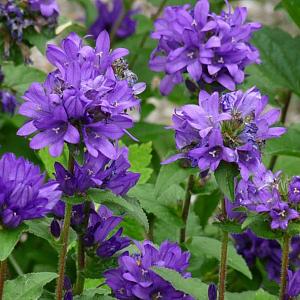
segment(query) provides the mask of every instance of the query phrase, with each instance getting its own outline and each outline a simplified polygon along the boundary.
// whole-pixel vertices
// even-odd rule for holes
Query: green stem
[[[290,237],[286,232],[283,238],[282,258],[281,271],[281,275],[280,294],[279,299],[282,300],[286,299],[285,298],[285,295],[287,283],[287,277],[289,261],[289,253],[290,241]]]
[[[65,211],[63,227],[60,239],[60,241],[62,244],[59,257],[58,272],[58,276],[56,288],[56,300],[62,300],[63,296],[64,279],[65,273],[65,268],[67,255],[69,236],[71,222],[72,210],[72,204],[66,203],[65,204]],[[74,169],[74,158],[71,152],[69,154],[68,168],[71,173],[73,173]]]
[[[280,121],[283,125],[285,125],[287,117],[288,111],[290,104],[292,96],[292,92],[290,91],[288,91],[284,100],[284,104],[283,108],[281,112],[281,116]],[[271,158],[269,165],[269,168],[272,172],[274,168],[278,159],[278,155],[273,155]]]
[[[228,239],[228,232],[224,231],[223,232],[222,244],[221,249],[221,259],[220,263],[219,276],[218,299],[220,300],[224,300],[225,298],[226,285],[227,265],[227,259]],[[222,202],[222,220],[226,220],[227,216],[226,212],[225,199],[223,199]]]
[[[114,24],[112,29],[110,33],[110,39],[112,44],[113,44],[117,31],[121,25],[126,15],[126,11],[124,7],[122,7],[122,9],[121,13],[118,18],[116,22]]]
[[[85,258],[84,237],[84,232],[88,225],[89,218],[90,202],[86,200],[84,207],[84,219],[82,227],[82,231],[81,233],[77,235],[77,275],[76,282],[74,290],[74,294],[77,295],[83,294],[82,293],[84,289],[85,278],[84,274],[85,264]]]
[[[132,59],[130,63],[130,68],[132,69],[134,66],[136,62],[140,52],[142,52],[142,48],[143,49],[148,38],[150,33],[150,31],[147,31],[144,35],[139,45],[138,46],[139,51],[136,52]],[[158,9],[156,13],[151,18],[153,22],[157,19],[163,10],[164,6],[166,5],[168,0],[162,0]]]
[[[20,276],[24,275],[24,273],[21,268],[20,266],[12,254],[8,257],[8,259],[9,261],[12,266],[15,270],[18,275]]]
[[[194,183],[194,179],[193,175],[190,175],[188,180],[185,197],[182,210],[182,214],[181,217],[184,224],[184,226],[180,231],[180,237],[179,239],[180,243],[184,243],[186,239],[186,232],[188,216],[190,207],[191,199],[191,191]]]
[[[4,284],[6,279],[7,267],[7,262],[5,259],[4,261],[0,261],[0,300],[6,300],[3,298]]]

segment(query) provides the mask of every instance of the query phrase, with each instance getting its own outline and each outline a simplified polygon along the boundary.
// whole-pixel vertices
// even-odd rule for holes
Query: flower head
[[[197,164],[201,171],[210,170],[214,171],[218,166],[221,161],[232,162],[237,164],[243,178],[248,179],[251,174],[255,172],[264,170],[261,161],[261,156],[260,149],[264,144],[265,140],[278,137],[284,133],[286,129],[279,127],[270,127],[276,122],[279,117],[279,110],[275,109],[264,112],[267,104],[267,98],[261,95],[257,88],[252,88],[244,93],[240,91],[225,94],[220,96],[216,91],[211,96],[202,91],[199,95],[199,105],[186,105],[181,108],[176,110],[173,116],[173,125],[172,127],[175,131],[175,138],[177,147],[182,153],[166,161],[169,162],[181,158],[186,158],[190,160],[193,166]]]
[[[244,81],[244,70],[247,65],[260,62],[258,50],[249,42],[253,33],[261,27],[259,23],[250,23],[246,22],[247,14],[246,8],[237,7],[233,12],[228,4],[228,12],[221,12],[220,16],[210,11],[208,0],[199,0],[193,9],[188,5],[169,7],[165,8],[164,15],[155,22],[155,30],[152,34],[152,38],[159,41],[157,46],[151,56],[150,63],[150,67],[153,71],[162,72],[166,74],[161,83],[160,89],[163,94],[169,94],[174,86],[183,80],[183,73],[188,73],[193,80],[200,84],[207,83],[209,84],[216,83],[232,91],[235,89],[235,85]]]
[[[146,241],[141,244],[137,244],[140,252],[132,255],[125,253],[119,258],[119,268],[106,271],[104,275],[107,283],[111,288],[118,299],[159,299],[163,298],[178,299],[193,299],[192,297],[175,290],[172,285],[156,274],[151,269],[153,266],[169,268],[178,272],[184,277],[189,277],[190,275],[186,270],[190,256],[188,252],[182,252],[179,246],[176,244],[166,241],[157,249],[150,241]]]
[[[8,114],[13,115],[16,109],[18,103],[16,97],[10,92],[3,90],[1,91],[0,92],[0,111]]]
[[[8,153],[3,155],[0,161],[0,224],[6,227],[18,227],[23,221],[32,219],[41,218],[50,212],[59,200],[62,193],[57,189],[59,184],[55,182],[51,182],[45,183],[45,176],[41,174],[39,168],[23,158],[17,158],[13,153]]]
[[[109,34],[104,30],[97,39],[95,48],[84,45],[84,41],[73,32],[61,42],[61,46],[49,45],[47,49],[47,58],[56,68],[47,78],[43,84],[33,83],[23,97],[25,101],[21,106],[19,112],[30,120],[18,131],[19,135],[26,136],[36,133],[30,143],[30,147],[34,149],[40,149],[48,146],[51,156],[58,156],[62,153],[64,142],[77,145],[83,141],[88,151],[93,157],[98,157],[100,153],[110,159],[117,159],[117,153],[115,147],[115,142],[126,133],[128,128],[133,127],[133,119],[126,113],[131,109],[139,106],[139,100],[136,95],[144,91],[145,85],[132,80],[128,67],[123,57],[129,53],[126,49],[121,48],[110,51]]]
[[[298,176],[294,176],[289,184],[289,190],[288,194],[289,200],[290,201],[294,203],[299,203],[300,201],[300,177]]]
[[[118,21],[122,14],[124,9],[122,0],[114,0],[110,3],[105,4],[102,0],[97,0],[96,4],[98,11],[98,17],[96,21],[92,25],[89,30],[90,34],[97,38],[100,32],[104,30],[110,32]],[[136,27],[136,21],[131,18],[137,11],[129,10],[122,19],[122,21],[116,32],[116,36],[119,38],[125,38],[130,36],[135,33]],[[110,10],[110,4],[112,7]]]
[[[58,15],[59,13],[59,9],[56,0],[29,0],[30,8],[34,11],[40,11],[41,15],[45,17],[49,17],[54,15]]]

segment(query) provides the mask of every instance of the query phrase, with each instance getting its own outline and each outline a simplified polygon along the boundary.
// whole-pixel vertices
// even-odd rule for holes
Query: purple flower
[[[110,3],[105,4],[101,0],[97,0],[96,4],[98,11],[98,17],[96,21],[92,25],[89,30],[89,33],[93,35],[95,39],[98,37],[99,33],[105,30],[110,32],[123,13],[124,8],[122,0],[114,0]],[[137,11],[129,10],[122,19],[122,21],[118,28],[115,35],[119,38],[126,38],[135,33],[136,27],[137,22],[131,18]],[[108,7],[112,5],[112,8]]]
[[[286,129],[279,127],[270,127],[278,120],[279,112],[277,109],[272,109],[265,113],[264,110],[267,104],[267,98],[261,95],[257,89],[252,88],[244,93],[240,91],[225,94],[220,97],[217,92],[210,95],[203,91],[199,95],[199,105],[186,105],[181,108],[176,110],[173,116],[173,124],[172,128],[175,132],[176,147],[182,152],[172,157],[163,163],[168,163],[181,158],[185,158],[191,161],[192,166],[198,165],[201,171],[209,170],[213,171],[217,168],[221,161],[232,162],[238,164],[242,178],[247,180],[252,173],[265,171],[261,161],[261,148],[267,139],[278,137],[284,133]]]
[[[172,269],[180,273],[183,277],[189,277],[190,275],[186,270],[190,256],[188,252],[182,252],[179,246],[176,244],[165,241],[158,250],[150,241],[145,241],[141,244],[137,244],[140,252],[135,254],[129,255],[126,251],[119,259],[119,267],[117,268],[106,271],[104,275],[107,283],[113,291],[115,297],[119,299],[156,299],[160,298],[173,299],[193,299],[192,297],[175,290],[172,285],[153,272],[150,268],[154,266]]]
[[[29,0],[29,2],[30,6],[33,11],[40,11],[43,17],[49,17],[55,14],[57,15],[59,14],[59,10],[56,0]]]
[[[217,300],[217,288],[215,284],[210,284],[208,288],[208,299],[211,300]]]
[[[300,270],[295,271],[297,272],[293,272],[290,270],[288,270],[288,278],[287,295],[289,297],[297,297],[300,293]]]
[[[294,176],[291,181],[289,185],[289,189],[288,193],[289,201],[293,203],[299,203],[300,201],[300,177],[298,176]]]
[[[8,114],[13,115],[16,109],[18,103],[16,97],[11,92],[5,91],[0,91],[0,111]]]
[[[191,78],[199,84],[204,83],[211,84],[215,82],[224,87],[230,90],[235,90],[235,85],[244,82],[244,70],[247,65],[255,63],[260,63],[258,50],[254,46],[249,43],[253,32],[257,31],[261,26],[257,23],[246,23],[247,13],[247,9],[238,7],[232,12],[231,8],[228,4],[228,13],[223,11],[220,15],[210,12],[209,4],[208,0],[199,0],[192,10],[189,5],[169,7],[165,8],[163,17],[158,19],[155,23],[155,30],[152,34],[152,38],[159,41],[157,46],[151,56],[150,63],[150,67],[153,71],[162,72],[166,74],[161,83],[160,89],[162,94],[169,94],[175,85],[183,81],[183,73],[188,73]]]
[[[39,149],[49,146],[49,151],[52,156],[58,156],[62,153],[64,142],[78,145],[82,139],[89,153],[94,157],[103,155],[110,159],[116,159],[118,154],[115,148],[117,140],[127,133],[127,129],[133,127],[133,119],[126,113],[131,109],[139,106],[137,95],[145,89],[145,85],[132,80],[127,64],[122,57],[128,54],[128,50],[121,48],[110,51],[109,34],[104,30],[97,39],[95,48],[85,45],[83,40],[73,32],[61,42],[61,46],[48,45],[47,52],[47,58],[57,69],[50,73],[43,84],[33,83],[24,96],[25,101],[21,106],[19,112],[30,120],[18,131],[19,135],[26,136],[36,133],[30,143],[30,148]]]
[[[0,223],[6,227],[11,227],[13,228],[19,226],[23,221],[33,219],[45,217],[51,211],[61,197],[61,192],[57,190],[58,186],[58,183],[51,181],[44,183],[45,179],[45,175],[41,174],[39,168],[23,158],[16,158],[14,154],[10,153],[5,153],[0,160]]]

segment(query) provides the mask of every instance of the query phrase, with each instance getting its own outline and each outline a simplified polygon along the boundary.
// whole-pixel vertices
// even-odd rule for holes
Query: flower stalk
[[[0,261],[0,300],[4,300],[3,295],[5,279],[6,279],[7,267],[7,262],[5,259],[4,261]]]
[[[56,300],[62,300],[63,296],[64,279],[67,254],[69,237],[70,226],[71,222],[72,210],[72,204],[66,202],[64,219],[63,228],[60,239],[62,246],[60,252],[59,259],[58,272],[58,276],[56,288]],[[69,171],[73,173],[74,167],[74,158],[71,152],[70,151],[69,158],[68,167]]]
[[[280,293],[279,298],[280,300],[284,300],[285,299],[285,295],[287,284],[287,279],[289,260],[289,256],[290,240],[291,238],[286,232],[283,238],[282,257],[281,272],[281,276]]]
[[[186,239],[186,232],[188,216],[190,207],[191,199],[191,191],[194,183],[194,179],[193,175],[190,175],[188,181],[186,190],[185,199],[183,205],[182,213],[181,217],[184,224],[183,228],[181,228],[180,233],[180,240],[179,238],[180,243],[184,243]]]
[[[219,280],[218,295],[218,299],[220,300],[224,300],[225,298],[226,285],[227,265],[227,259],[228,239],[228,233],[227,231],[223,231],[222,245],[221,248],[221,257],[219,273]],[[222,201],[222,220],[226,220],[227,216],[226,212],[225,199],[225,197]]]

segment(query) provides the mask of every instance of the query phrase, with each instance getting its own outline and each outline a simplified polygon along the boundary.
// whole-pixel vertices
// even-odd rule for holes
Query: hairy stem
[[[6,300],[3,297],[4,285],[6,277],[7,269],[7,262],[5,259],[4,261],[0,261],[0,300]]]
[[[143,49],[148,38],[150,33],[150,31],[145,33],[139,45],[138,46],[139,51],[135,53],[135,54],[130,62],[130,67],[133,68],[137,60],[139,54],[142,50]],[[157,19],[163,10],[164,6],[166,5],[168,0],[162,0],[158,9],[156,13],[151,18],[153,22]]]
[[[221,249],[221,257],[219,273],[219,280],[218,295],[219,293],[218,299],[220,300],[224,300],[225,298],[226,285],[227,265],[227,259],[228,239],[228,232],[224,231],[223,232],[222,244]],[[222,202],[222,219],[226,221],[227,216],[226,212],[225,199],[223,199]]]
[[[84,274],[85,264],[85,257],[84,238],[84,234],[88,225],[89,218],[90,202],[86,201],[84,205],[84,219],[82,227],[82,231],[81,233],[77,235],[77,275],[76,282],[74,290],[74,294],[77,295],[83,294],[82,293],[84,289],[85,278]]]
[[[286,299],[285,298],[285,295],[287,283],[287,277],[289,261],[289,253],[290,241],[290,237],[286,232],[283,238],[282,258],[281,271],[281,275],[280,294],[279,299],[282,300]]]
[[[285,97],[284,101],[284,105],[282,109],[281,114],[280,122],[284,125],[285,125],[287,117],[288,111],[290,104],[292,96],[292,92],[290,91],[288,91]],[[276,164],[278,157],[278,155],[273,155],[271,158],[269,165],[269,168],[272,172]]]
[[[194,179],[193,175],[190,175],[188,180],[185,197],[183,205],[182,213],[181,217],[184,224],[184,226],[180,231],[180,237],[179,239],[180,243],[184,243],[186,239],[186,232],[188,216],[190,207],[191,199],[191,191],[194,183]]]
[[[62,233],[61,234],[60,240],[62,244],[59,256],[58,275],[57,283],[56,288],[56,300],[62,300],[63,296],[64,279],[67,254],[68,243],[69,239],[69,234],[71,221],[72,211],[72,204],[66,203],[65,206],[65,213]],[[73,173],[74,169],[74,159],[72,154],[70,151],[68,165],[69,172]]]

